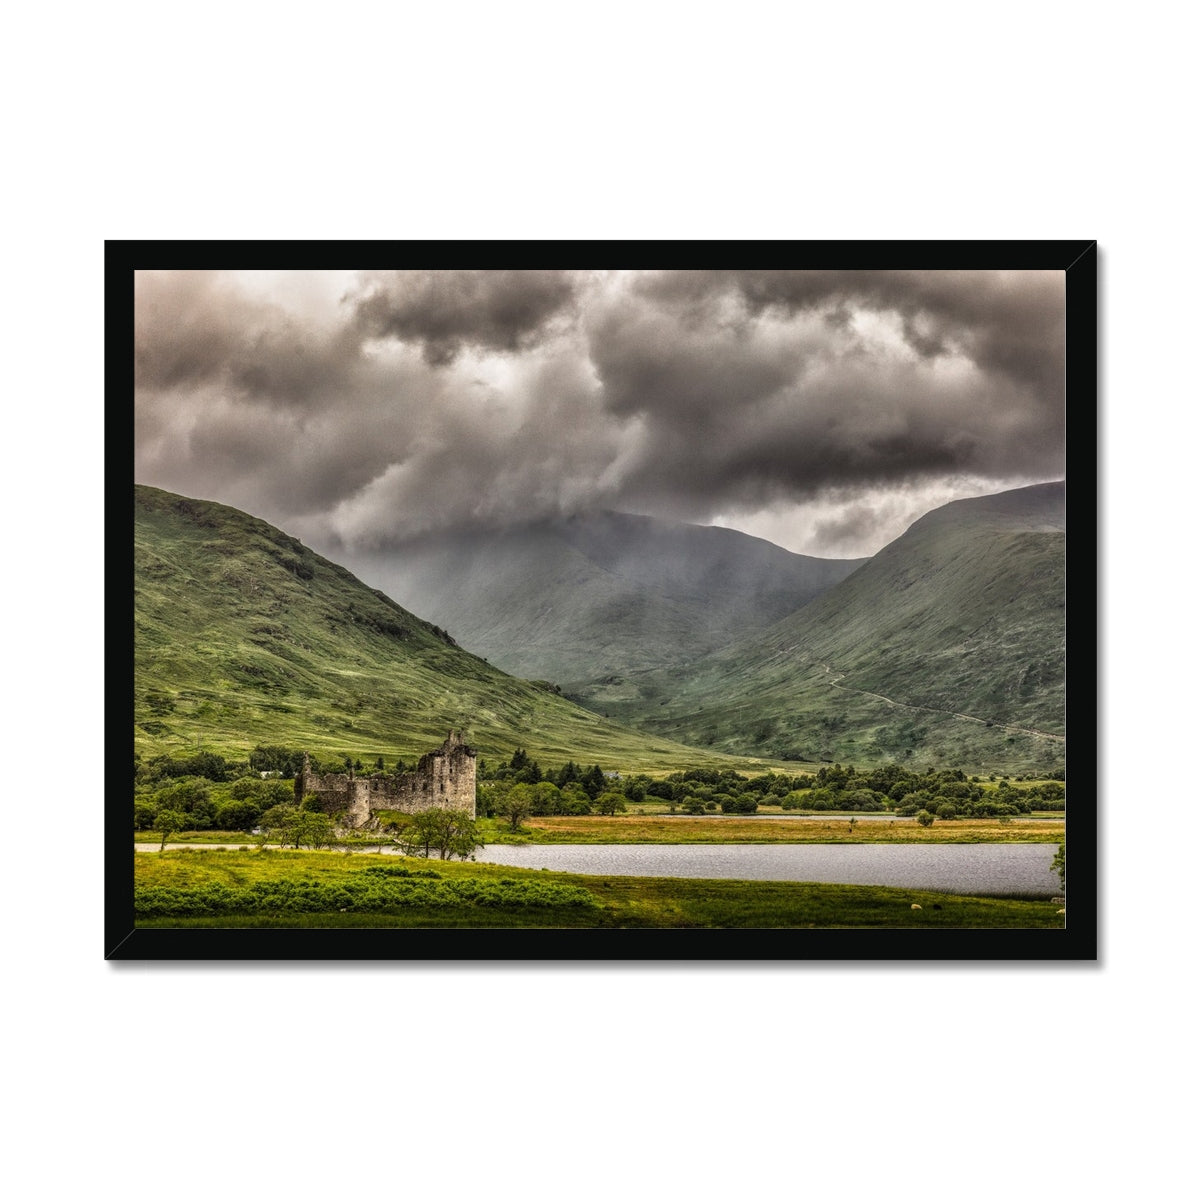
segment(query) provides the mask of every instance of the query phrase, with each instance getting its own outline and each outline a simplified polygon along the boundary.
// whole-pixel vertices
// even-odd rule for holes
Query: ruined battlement
[[[381,809],[415,812],[433,808],[456,808],[475,815],[476,755],[457,731],[452,731],[440,747],[423,755],[414,771],[401,774],[356,778],[353,772],[317,774],[310,770],[307,756],[294,784],[297,803],[309,794],[318,796],[323,810],[346,826],[357,827],[366,823],[374,812]]]

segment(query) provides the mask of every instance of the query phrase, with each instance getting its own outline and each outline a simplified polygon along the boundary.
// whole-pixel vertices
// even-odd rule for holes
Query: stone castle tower
[[[475,816],[476,776],[476,754],[457,731],[451,731],[442,746],[422,756],[414,771],[403,774],[356,778],[353,773],[316,774],[311,771],[307,754],[294,784],[297,803],[310,794],[318,796],[323,810],[344,825],[356,828],[366,823],[374,812],[382,809],[415,812],[433,808],[456,808]]]

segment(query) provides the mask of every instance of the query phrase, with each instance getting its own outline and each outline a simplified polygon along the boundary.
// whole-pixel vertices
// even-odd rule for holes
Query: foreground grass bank
[[[195,849],[134,854],[135,903],[140,907],[136,924],[142,928],[439,928],[443,927],[774,928],[1062,928],[1063,918],[1053,902],[965,897],[912,889],[755,881],[589,876],[478,864],[348,854],[337,851],[246,850]]]

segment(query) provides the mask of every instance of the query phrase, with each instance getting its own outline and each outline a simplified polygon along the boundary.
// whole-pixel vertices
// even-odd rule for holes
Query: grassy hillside
[[[344,561],[408,608],[445,624],[460,642],[503,669],[525,677],[550,679],[584,698],[600,686],[614,686],[630,672],[671,665],[722,646],[791,613],[848,575],[863,560],[825,560],[799,555],[733,530],[668,522],[618,513],[599,513],[491,534],[465,534]]]
[[[325,754],[414,759],[457,727],[484,756],[506,756],[521,745],[547,766],[571,759],[651,771],[731,762],[620,727],[557,696],[550,688],[510,677],[459,647],[445,634],[274,527],[229,507],[140,486],[135,488],[135,629],[134,746],[143,757],[199,749],[240,757],[257,744],[284,744]]]
[[[765,632],[697,662],[639,676],[631,686],[596,697],[613,716],[657,733],[717,749],[857,762],[887,760],[988,770],[1033,771],[1061,767],[1064,759],[1065,580],[1064,486],[1052,484],[951,504],[930,513],[836,587]]]

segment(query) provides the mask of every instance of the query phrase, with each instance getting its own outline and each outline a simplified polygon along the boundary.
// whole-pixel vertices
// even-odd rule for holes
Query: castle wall
[[[310,771],[306,760],[302,771],[297,777],[295,790],[298,802],[308,793],[318,796],[323,810],[344,825],[356,827],[365,823],[375,811],[382,809],[413,812],[434,808],[455,808],[475,815],[476,753],[453,731],[440,748],[422,756],[415,771],[395,776],[385,775],[358,779],[351,774],[316,774]]]

